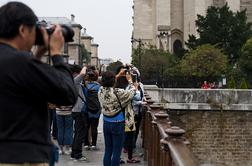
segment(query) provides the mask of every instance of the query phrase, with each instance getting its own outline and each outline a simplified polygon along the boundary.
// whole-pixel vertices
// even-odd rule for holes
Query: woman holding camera
[[[132,79],[130,75],[126,75],[127,80],[130,85],[130,89],[126,90],[119,88],[114,88],[115,76],[112,72],[108,71],[102,74],[102,86],[98,94],[99,100],[101,104],[103,115],[104,122],[103,127],[104,136],[105,142],[105,152],[103,162],[104,166],[120,166],[120,158],[124,140],[125,123],[124,108],[130,104],[133,97],[135,93],[135,88],[132,83]],[[133,124],[127,123],[127,126],[131,126]]]

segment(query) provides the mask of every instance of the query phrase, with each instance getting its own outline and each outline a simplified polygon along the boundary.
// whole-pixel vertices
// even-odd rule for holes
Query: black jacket
[[[58,105],[73,105],[77,98],[77,93],[71,73],[65,64],[64,64],[61,56],[56,56],[52,57],[53,67],[38,60],[31,55],[31,53],[19,51],[7,45],[0,44],[0,163],[21,163],[28,162],[33,163],[44,162],[48,162],[50,154],[51,148],[49,129],[49,119],[47,107],[48,102],[57,104]]]

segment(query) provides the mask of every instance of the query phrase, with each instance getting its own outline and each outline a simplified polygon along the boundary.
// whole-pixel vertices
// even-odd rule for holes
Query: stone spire
[[[213,0],[213,6],[220,7],[222,7],[224,5],[226,1],[224,0]]]

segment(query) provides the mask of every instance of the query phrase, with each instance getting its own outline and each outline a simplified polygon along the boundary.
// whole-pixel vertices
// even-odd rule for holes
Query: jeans
[[[59,115],[57,114],[56,116],[57,120],[58,134],[58,138],[57,138],[59,145],[70,145],[72,144],[73,136],[73,120],[71,115]]]
[[[84,145],[89,145],[87,146],[91,145],[88,138],[89,134],[89,130],[91,126],[92,145],[92,146],[96,146],[97,140],[98,130],[99,118],[87,118],[86,121],[87,125],[86,123],[86,127],[84,137]]]
[[[71,157],[77,159],[82,157],[82,144],[84,137],[85,125],[84,127],[85,121],[85,113],[83,112],[72,112],[72,116],[75,122],[74,125],[74,136],[73,140],[72,149]]]
[[[104,166],[119,166],[120,164],[120,158],[124,140],[124,134],[125,126],[124,122],[108,122],[104,121],[103,128],[105,144],[105,152],[103,162]]]

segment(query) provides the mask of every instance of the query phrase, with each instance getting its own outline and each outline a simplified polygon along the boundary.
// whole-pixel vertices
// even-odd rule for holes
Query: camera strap
[[[113,93],[114,93],[117,99],[120,106],[121,110],[123,113],[124,115],[125,113],[125,108],[124,110],[121,104],[121,102],[115,90],[116,89],[113,89]]]

